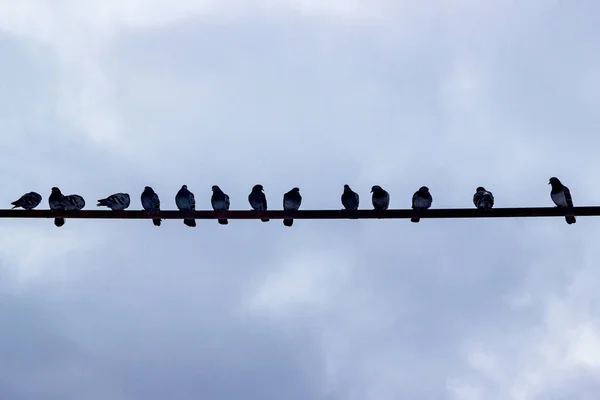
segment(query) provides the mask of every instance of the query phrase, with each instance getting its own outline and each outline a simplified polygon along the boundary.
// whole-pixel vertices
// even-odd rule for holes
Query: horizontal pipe
[[[147,219],[151,218],[172,219],[192,218],[197,219],[215,219],[219,218],[236,219],[259,219],[263,218],[276,219],[290,218],[299,219],[374,219],[378,218],[393,219],[405,219],[414,217],[427,218],[495,218],[548,217],[565,216],[566,209],[554,207],[529,207],[527,208],[497,208],[490,210],[481,210],[472,208],[431,209],[421,212],[416,212],[411,209],[396,209],[383,211],[367,210],[348,211],[344,210],[300,210],[295,212],[279,210],[260,211],[234,210],[219,212],[206,210],[190,211],[164,210],[154,214],[150,214],[145,211],[137,210],[113,211],[107,210],[53,211],[47,210],[0,209],[0,218],[51,218],[60,217],[78,219]],[[600,216],[600,206],[591,206],[589,207],[575,207],[569,210],[569,214],[577,216]]]

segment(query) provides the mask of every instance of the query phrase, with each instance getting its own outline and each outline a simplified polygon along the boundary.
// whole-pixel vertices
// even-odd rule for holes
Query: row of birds
[[[82,196],[75,194],[63,195],[58,187],[53,187],[48,199],[51,210],[74,211],[84,209],[85,201]],[[551,177],[548,184],[552,185],[551,198],[557,207],[574,207],[569,189],[561,183],[557,177]],[[107,207],[114,211],[125,210],[130,206],[130,196],[126,193],[116,193],[98,201],[97,206]],[[184,184],[176,194],[175,200],[177,208],[182,211],[195,211],[195,196]],[[160,199],[156,192],[147,185],[141,195],[141,203],[143,208],[151,214],[160,212]],[[262,211],[267,211],[267,201],[262,184],[256,184],[248,196],[248,200],[253,210]],[[431,207],[433,199],[428,187],[424,186],[416,191],[412,198],[412,208],[416,210],[425,210]],[[371,187],[372,199],[372,204],[375,210],[383,211],[388,209],[390,200],[390,194],[380,186],[376,185]],[[230,197],[215,184],[212,188],[211,204],[214,211],[228,211],[230,206]],[[492,209],[494,202],[494,195],[480,185],[473,196],[473,202],[477,209]],[[11,203],[15,208],[20,207],[27,210],[32,210],[40,204],[42,196],[34,191],[25,194],[15,201]],[[296,211],[300,208],[302,200],[299,188],[295,187],[283,195],[283,210]],[[360,195],[353,191],[349,185],[344,185],[344,189],[340,199],[345,210],[358,210]],[[183,223],[188,226],[195,227],[196,223],[194,219],[184,219]],[[576,222],[575,216],[566,215],[566,220],[569,225]],[[63,226],[65,222],[63,217],[54,220],[56,226]],[[293,224],[293,219],[284,219],[282,223],[290,228]],[[153,223],[156,227],[161,225],[161,218],[152,218]],[[218,223],[224,225],[228,224],[228,219],[218,219]],[[420,218],[412,217],[411,222],[419,222]],[[267,223],[270,219],[260,219]]]

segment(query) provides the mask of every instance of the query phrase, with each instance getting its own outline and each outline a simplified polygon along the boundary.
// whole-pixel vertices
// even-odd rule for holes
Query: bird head
[[[294,192],[298,192],[301,190],[297,187],[295,187],[291,190]]]
[[[61,192],[59,188],[57,187],[52,187],[51,192],[53,194],[61,194]]]
[[[217,185],[213,185],[212,187],[212,191],[215,192],[221,191],[220,190],[220,189]]]
[[[344,187],[345,190],[351,190],[348,184],[345,184]]]
[[[152,192],[153,190],[151,187],[147,186],[145,186],[144,191],[148,191]]]
[[[373,187],[372,185],[371,193],[375,192],[379,192],[383,190],[379,185],[374,185]]]
[[[420,188],[419,191],[421,193],[428,193],[429,191],[428,187],[424,186]]]
[[[256,192],[261,191],[265,190],[264,189],[262,185],[260,184],[256,184],[252,189],[252,191]]]
[[[486,191],[486,189],[484,187],[480,186],[478,188],[477,186],[476,192]]]
[[[559,179],[555,177],[551,177],[548,184],[560,184],[560,180]]]
[[[185,189],[183,190],[187,189],[187,185],[182,185],[182,188],[180,189]]]

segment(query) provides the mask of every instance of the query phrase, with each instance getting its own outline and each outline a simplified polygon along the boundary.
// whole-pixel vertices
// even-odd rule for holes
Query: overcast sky
[[[120,190],[132,194],[132,209],[141,209],[139,197],[146,184],[155,188],[165,209],[174,209],[175,192],[185,183],[195,193],[198,210],[210,208],[211,185],[218,184],[231,198],[232,209],[248,209],[247,196],[254,183],[263,184],[271,207],[280,209],[283,193],[297,185],[303,196],[302,209],[340,208],[342,186],[347,183],[361,195],[361,208],[370,208],[369,187],[378,183],[391,193],[391,208],[408,208],[413,193],[421,184],[430,187],[436,207],[471,207],[475,188],[481,185],[494,192],[497,207],[551,206],[548,179],[556,175],[570,188],[576,205],[600,204],[599,114],[600,102],[599,4],[594,1],[528,1],[278,0],[0,0],[0,107],[2,208],[30,189],[42,193],[44,209],[52,186],[84,196],[90,210],[98,199]],[[60,230],[49,220],[2,220],[0,233],[0,398],[10,400],[282,399],[375,400],[527,400],[596,399],[600,388],[600,322],[599,219],[587,217],[570,226],[561,218],[484,220],[381,220],[297,221],[289,230],[279,221],[200,222],[194,230],[172,219],[156,229],[149,220],[68,220]]]

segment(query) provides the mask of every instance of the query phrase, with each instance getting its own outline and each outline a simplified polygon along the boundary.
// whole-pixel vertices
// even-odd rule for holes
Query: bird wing
[[[567,205],[567,207],[573,207],[573,203],[571,193],[570,195],[570,190],[566,187],[564,187],[564,194]]]

